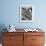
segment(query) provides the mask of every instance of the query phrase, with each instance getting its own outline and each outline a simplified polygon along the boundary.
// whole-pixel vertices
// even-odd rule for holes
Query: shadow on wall
[[[3,32],[7,31],[3,29],[7,27],[3,24],[0,24],[0,43],[2,43],[2,40]]]

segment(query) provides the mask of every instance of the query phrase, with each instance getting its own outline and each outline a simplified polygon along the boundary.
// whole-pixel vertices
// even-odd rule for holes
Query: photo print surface
[[[32,6],[26,6],[28,5],[24,6],[26,5],[20,7],[20,18],[21,22],[32,22],[34,14],[34,11],[32,10],[34,10]]]
[[[22,6],[22,15],[21,19],[24,20],[32,20],[32,7],[28,8],[23,8]]]

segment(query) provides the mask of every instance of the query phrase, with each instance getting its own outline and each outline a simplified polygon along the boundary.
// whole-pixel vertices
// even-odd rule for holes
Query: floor
[[[0,44],[0,46],[2,46],[2,44]]]

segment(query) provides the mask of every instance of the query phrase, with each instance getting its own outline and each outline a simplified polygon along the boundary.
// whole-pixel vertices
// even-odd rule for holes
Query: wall
[[[41,27],[45,27],[46,29],[46,7],[45,3],[46,5],[46,0],[0,0],[1,8],[0,23],[0,26],[2,24],[6,26],[10,24],[12,24],[17,28],[25,28],[34,27],[38,27],[40,24]],[[25,5],[23,4],[30,5],[30,4],[34,5],[34,9],[36,9],[34,11],[35,21],[31,23],[21,23],[19,20],[19,6],[21,5]]]

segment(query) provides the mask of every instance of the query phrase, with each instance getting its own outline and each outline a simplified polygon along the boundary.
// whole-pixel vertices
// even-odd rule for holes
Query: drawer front
[[[32,36],[32,44],[44,44],[44,36]]]
[[[32,46],[45,46],[42,44],[32,44]]]
[[[23,44],[2,44],[2,46],[23,46]]]
[[[23,36],[23,32],[4,32],[3,35],[6,36]]]
[[[42,36],[40,35],[44,36],[46,34],[43,32],[26,32],[25,31],[24,36],[32,36],[30,35],[35,36]]]

